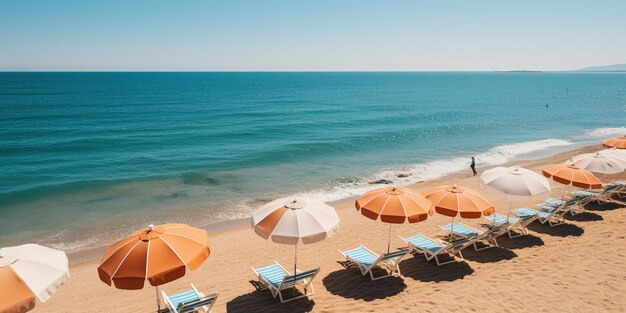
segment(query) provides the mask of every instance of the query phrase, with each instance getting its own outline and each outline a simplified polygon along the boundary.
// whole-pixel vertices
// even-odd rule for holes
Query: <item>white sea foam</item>
[[[626,127],[614,127],[612,128],[599,128],[585,132],[585,136],[588,137],[596,138],[601,137],[608,137],[620,135],[626,135]]]
[[[396,185],[405,185],[423,181],[431,180],[464,170],[468,170],[470,155],[446,159],[436,160],[399,169],[394,169],[382,171],[370,177],[357,181],[345,183],[330,184],[327,187],[307,192],[300,193],[299,195],[315,197],[327,201],[333,201],[348,197],[362,194],[366,191],[376,187],[385,186],[385,184],[370,184],[370,182],[378,180],[387,180],[391,181]],[[497,146],[475,156],[478,167],[491,166],[503,164],[515,159],[523,155],[552,148],[572,145],[573,142],[557,139],[548,139],[544,140],[533,141]],[[405,177],[397,177],[400,175]]]

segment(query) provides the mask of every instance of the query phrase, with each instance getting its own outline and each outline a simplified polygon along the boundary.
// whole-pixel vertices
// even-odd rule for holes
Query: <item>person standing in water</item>
[[[476,166],[475,159],[473,156],[471,159],[470,169],[471,167],[473,174],[474,177],[475,175],[476,177],[477,173],[475,169],[475,164]]]

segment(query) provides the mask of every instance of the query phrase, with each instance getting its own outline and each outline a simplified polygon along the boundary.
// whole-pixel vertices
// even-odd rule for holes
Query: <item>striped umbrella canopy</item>
[[[422,192],[423,195],[434,204],[435,211],[440,214],[452,217],[460,216],[464,218],[479,218],[483,215],[488,216],[496,212],[493,204],[478,192],[469,188],[462,188],[454,185],[452,186],[444,186],[432,189]]]
[[[294,245],[294,273],[296,273],[297,261],[297,245],[314,243],[330,237],[338,230],[340,222],[337,214],[334,208],[319,200],[313,198],[301,197],[288,197],[275,200],[263,206],[253,213],[251,220],[251,225],[255,233],[261,237],[282,244]]]
[[[607,148],[611,148],[626,149],[626,136],[620,136],[608,139],[603,142],[603,146]]]
[[[602,187],[602,182],[590,172],[580,168],[576,165],[560,164],[548,165],[542,169],[542,174],[547,177],[561,184],[587,189],[598,189]]]
[[[389,223],[388,253],[390,249],[391,229],[392,224],[411,223],[415,223],[426,220],[429,216],[433,214],[432,203],[420,194],[407,188],[397,187],[384,187],[369,191],[364,194],[355,201],[355,208],[364,216],[373,220],[379,220],[385,223]]]
[[[184,276],[188,270],[195,270],[207,259],[210,253],[208,233],[204,230],[195,228],[185,224],[166,224],[155,226],[151,224],[146,228],[137,231],[108,247],[102,257],[98,270],[99,278],[108,285],[113,285],[117,288],[129,290],[142,289],[146,280],[153,286],[157,287],[157,304],[160,308],[160,302],[158,292],[158,286],[175,280]]]
[[[62,251],[56,250],[34,244],[26,244],[21,246],[0,248],[0,312],[13,312],[18,313],[30,311],[35,307],[35,299],[45,303],[69,278],[69,269],[67,255]]]
[[[572,164],[580,168],[593,173],[609,175],[616,174],[622,174],[626,168],[626,161],[614,155],[609,154],[607,155],[598,152],[594,153],[588,153],[575,156],[568,160],[568,164]]]

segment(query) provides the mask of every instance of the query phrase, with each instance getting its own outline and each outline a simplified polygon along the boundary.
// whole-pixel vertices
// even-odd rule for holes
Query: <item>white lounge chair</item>
[[[218,293],[209,294],[205,296],[203,293],[199,292],[195,286],[191,284],[192,289],[184,292],[170,295],[168,296],[162,289],[161,295],[166,305],[167,310],[172,313],[187,313],[194,312],[201,310],[204,312],[211,312],[211,309],[218,297]]]
[[[593,202],[597,202],[598,204],[614,202],[614,201],[611,197],[615,194],[619,195],[620,191],[624,188],[624,185],[615,183],[606,185],[604,189],[598,190],[584,190],[576,191],[572,193],[573,197],[579,199],[584,199],[585,203]]]
[[[556,205],[556,203],[551,203],[547,202],[539,204],[538,206],[541,210],[545,212],[550,213],[554,211],[556,215],[564,215],[569,212],[572,216],[573,215],[584,212],[584,206],[590,201],[590,197],[583,197],[577,198],[571,198],[563,199],[559,205]]]
[[[535,219],[544,225],[547,221],[550,226],[560,225],[564,223],[564,216],[567,211],[567,208],[553,208],[551,212],[546,212],[542,210],[538,210],[530,208],[522,208],[511,211],[514,214],[522,218],[530,218],[534,216],[537,218]]]
[[[470,239],[475,250],[478,251],[498,246],[497,239],[495,239],[506,232],[506,225],[499,225],[495,226],[484,232],[470,227],[461,223],[455,223],[453,224],[444,225],[439,227],[445,231],[453,238],[463,238]],[[475,243],[482,242],[486,244],[486,246],[479,249]]]
[[[538,217],[535,215],[518,217],[516,216],[505,216],[495,213],[485,218],[494,226],[504,226],[510,239],[529,234],[526,226],[536,219]],[[517,234],[513,235],[512,231],[517,231]]]
[[[314,290],[312,282],[315,277],[319,272],[320,268],[304,271],[296,270],[297,274],[293,275],[275,261],[273,264],[264,267],[256,268],[252,268],[252,271],[258,276],[259,280],[267,286],[274,298],[278,296],[282,304],[283,303],[297,299],[314,295]],[[283,290],[296,288],[298,285],[302,285],[304,290],[302,295],[284,300],[282,294]],[[310,291],[308,294],[307,292],[310,286]]]
[[[356,264],[359,268],[363,276],[368,275],[368,272],[372,281],[373,281],[394,275],[401,275],[401,274],[398,264],[409,252],[408,250],[401,250],[379,255],[362,245],[359,246],[359,247],[345,251],[337,250],[350,261]],[[387,271],[387,275],[380,275],[375,277],[372,270],[377,267],[383,268]]]
[[[405,238],[401,237],[399,238],[410,246],[408,247],[416,252],[424,254],[426,260],[429,261],[435,259],[436,263],[438,266],[456,262],[464,261],[461,251],[472,244],[471,239],[462,239],[452,242],[446,242],[430,238],[422,234],[418,234],[414,236]],[[446,254],[450,256],[454,259],[441,263],[438,256]]]

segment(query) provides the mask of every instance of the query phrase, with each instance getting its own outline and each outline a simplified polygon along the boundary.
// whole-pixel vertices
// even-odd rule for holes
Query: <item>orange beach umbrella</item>
[[[483,215],[488,216],[495,212],[494,206],[482,195],[478,192],[468,188],[463,188],[455,186],[444,186],[424,191],[423,195],[434,204],[435,211],[440,214],[452,217],[459,215],[464,218],[479,218]]]
[[[573,165],[561,164],[548,165],[542,169],[542,174],[547,177],[559,183],[566,185],[570,185],[581,188],[588,189],[598,189],[602,187],[602,182],[590,172]]]
[[[619,136],[617,137],[611,138],[604,141],[603,144],[604,147],[611,148],[626,149],[626,136]]]
[[[355,208],[364,216],[374,220],[379,220],[389,224],[388,253],[390,248],[391,228],[391,224],[399,224],[407,222],[411,223],[415,223],[426,220],[429,216],[433,214],[432,203],[420,194],[407,188],[397,187],[385,187],[369,191],[364,194],[355,201]]]
[[[157,287],[157,303],[160,307],[158,292],[158,286],[175,280],[185,275],[187,269],[194,270],[200,266],[208,257],[210,253],[208,236],[207,231],[191,227],[185,224],[165,224],[157,226],[150,225],[146,228],[142,229],[115,243],[107,248],[101,260],[98,270],[99,278],[109,285],[113,284],[116,288],[129,290],[142,289],[146,280],[153,286]]]

